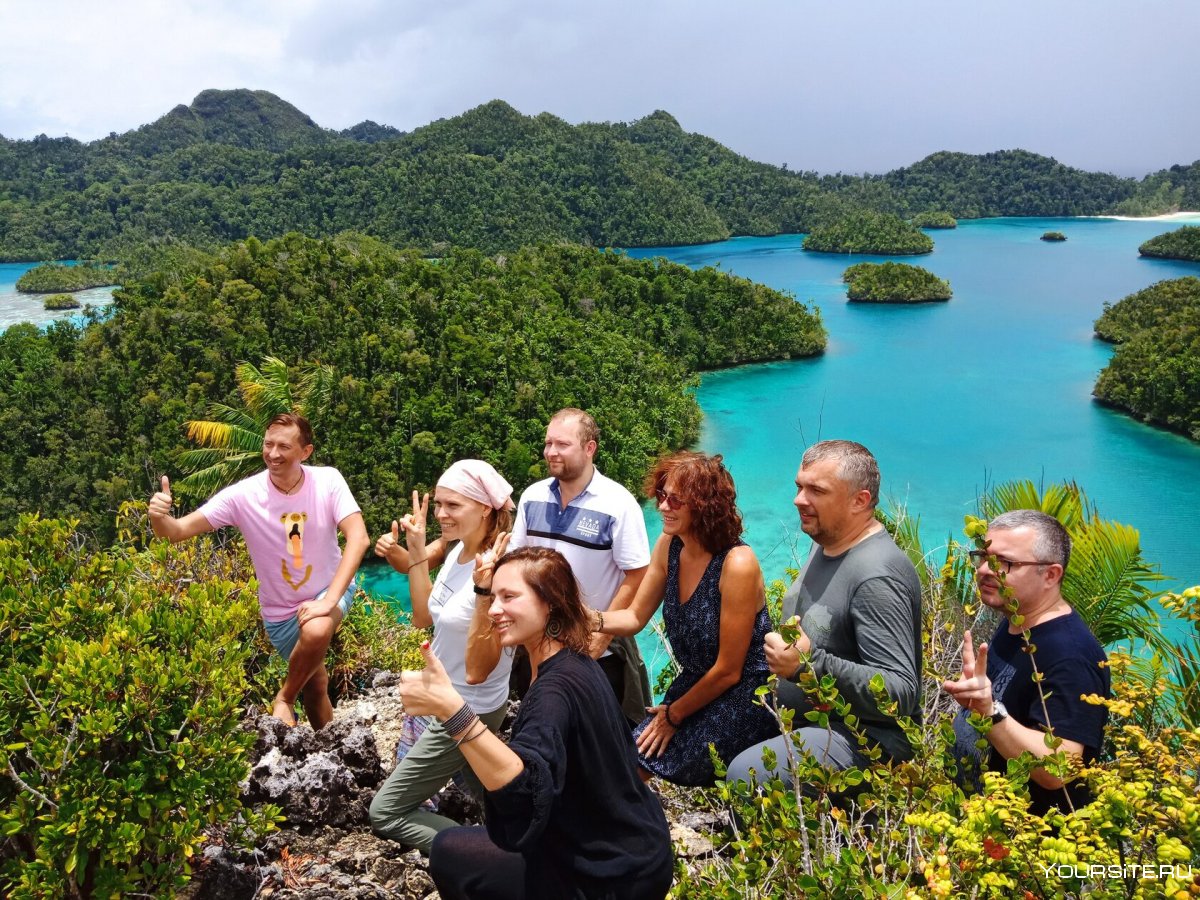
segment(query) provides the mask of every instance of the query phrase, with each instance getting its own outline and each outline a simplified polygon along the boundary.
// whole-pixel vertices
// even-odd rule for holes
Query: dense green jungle
[[[920,267],[891,262],[878,263],[860,263],[850,266],[843,274],[843,280],[848,286],[849,300],[869,302],[924,302],[949,300],[953,294],[949,282]]]
[[[293,106],[265,91],[207,91],[137,130],[87,143],[43,136],[28,141],[0,139],[0,261],[118,257],[148,240],[173,239],[212,248],[253,235],[263,240],[295,230],[316,237],[352,230],[439,256],[452,246],[492,252],[559,239],[594,246],[652,246],[717,241],[732,236],[806,232],[864,208],[906,217],[931,210],[957,217],[1089,215],[1112,212],[1140,215],[1200,207],[1200,163],[1173,166],[1139,180],[1083,171],[1021,149],[977,155],[943,152],[883,175],[820,175],[748,160],[707,137],[685,132],[670,114],[659,110],[635,122],[570,124],[548,112],[528,117],[499,100],[405,133],[369,121],[339,133],[322,128]]]
[[[1113,357],[1097,379],[1094,394],[1100,401],[1138,416],[1148,422],[1166,427],[1200,442],[1200,278],[1190,276],[1161,282],[1126,297],[1114,304],[1107,304],[1095,327],[1097,336],[1117,345]]]
[[[468,457],[488,458],[519,488],[539,477],[544,423],[553,411],[567,405],[587,406],[606,427],[601,464],[610,475],[634,486],[655,454],[695,440],[701,412],[689,388],[700,369],[820,353],[827,337],[818,315],[789,296],[728,274],[567,245],[542,246],[490,257],[468,249],[434,261],[357,234],[321,240],[293,234],[268,242],[250,238],[214,254],[177,248],[141,265],[116,294],[113,313],[81,325],[60,322],[43,331],[25,324],[0,333],[0,533],[8,532],[22,511],[81,518],[85,529],[107,541],[120,502],[149,494],[160,473],[179,474],[179,456],[188,446],[182,423],[203,418],[212,403],[238,405],[236,366],[274,354],[292,365],[332,366],[335,381],[326,409],[314,414],[318,462],[337,461],[374,529],[396,516],[395,502],[416,487],[430,487],[451,460]]]
[[[1142,244],[1139,248],[1139,253],[1144,256],[1179,259],[1196,262],[1200,262],[1200,227],[1192,226],[1183,226],[1177,230],[1161,235]]]

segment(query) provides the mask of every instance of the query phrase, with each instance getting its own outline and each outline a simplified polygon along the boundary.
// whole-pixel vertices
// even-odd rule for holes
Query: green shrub
[[[76,309],[80,308],[81,304],[71,293],[59,293],[48,296],[44,301],[44,309],[54,311]]]
[[[910,220],[912,225],[919,228],[934,229],[952,229],[957,227],[957,221],[951,213],[944,211],[930,211],[917,214]]]
[[[43,263],[28,270],[17,279],[15,287],[19,292],[40,293],[75,291],[114,284],[117,276],[112,268],[85,262],[72,266],[56,263]]]
[[[848,298],[853,301],[904,303],[950,300],[952,292],[949,282],[938,277],[924,268],[900,263],[886,262],[881,264],[860,263],[846,269],[842,280],[848,284]]]
[[[10,897],[161,895],[182,884],[205,825],[242,818],[244,824],[263,825],[274,816],[270,809],[258,820],[241,810],[238,783],[245,775],[253,735],[239,729],[250,647],[233,638],[257,619],[253,586],[227,577],[227,559],[205,541],[192,546],[199,565],[182,565],[170,546],[159,542],[143,553],[119,547],[103,552],[86,552],[73,524],[23,515],[11,538],[0,540],[0,718],[3,749],[0,754],[0,829],[6,837],[0,855],[0,882]]]
[[[933,252],[934,241],[917,228],[894,215],[861,210],[829,224],[815,228],[804,240],[802,245],[804,250],[822,252],[892,255],[917,255]]]
[[[1176,230],[1160,235],[1145,242],[1139,248],[1139,254],[1144,256],[1179,259],[1189,261],[1200,261],[1200,226],[1184,226]]]

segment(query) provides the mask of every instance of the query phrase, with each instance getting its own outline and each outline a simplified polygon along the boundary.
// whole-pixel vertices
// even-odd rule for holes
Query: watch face
[[[997,722],[1006,718],[1010,715],[1003,703],[999,701],[994,701],[993,708],[992,721]]]

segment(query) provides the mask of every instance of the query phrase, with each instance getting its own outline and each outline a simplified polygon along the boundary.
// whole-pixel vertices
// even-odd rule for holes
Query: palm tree
[[[311,417],[319,413],[328,405],[334,381],[334,370],[330,365],[304,364],[299,380],[292,386],[286,364],[276,357],[264,357],[260,369],[249,363],[241,363],[235,370],[238,389],[245,407],[241,409],[218,403],[209,406],[209,420],[185,422],[188,438],[198,445],[199,449],[187,451],[180,456],[180,465],[190,473],[180,484],[185,491],[201,496],[206,496],[259,470],[262,465],[262,442],[269,420],[280,413],[294,412]]]

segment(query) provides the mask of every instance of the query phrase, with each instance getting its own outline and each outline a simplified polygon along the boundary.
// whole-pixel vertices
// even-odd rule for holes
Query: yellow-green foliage
[[[256,620],[255,596],[245,583],[224,578],[219,560],[210,574],[180,573],[165,542],[139,554],[122,548],[86,553],[71,524],[22,516],[12,537],[0,541],[0,731],[4,740],[0,758],[0,826],[5,836],[0,863],[0,880],[11,897],[158,895],[181,883],[206,824],[229,820],[240,811],[238,783],[244,776],[253,735],[238,730],[250,647],[232,639]]]
[[[1030,811],[1026,785],[1034,764],[1031,754],[1010,762],[1007,773],[984,773],[982,792],[969,795],[959,786],[952,719],[959,708],[939,690],[943,679],[958,677],[964,605],[974,615],[964,588],[961,549],[952,544],[944,567],[925,570],[924,726],[900,720],[915,750],[911,762],[885,762],[865,746],[870,762],[862,768],[833,774],[796,751],[781,769],[789,774],[752,793],[742,782],[696,795],[722,812],[732,811],[733,830],[728,845],[708,859],[679,861],[672,896],[682,898],[943,898],[1182,898],[1200,894],[1200,731],[1193,692],[1172,682],[1197,671],[1174,661],[1148,661],[1120,652],[1110,653],[1113,699],[1089,698],[1110,708],[1104,754],[1089,767],[1058,753],[1039,761],[1059,777],[1085,779],[1095,800],[1088,807],[1038,816]],[[805,686],[815,708],[795,724],[827,728],[833,715],[855,728],[831,679],[811,679]],[[1200,587],[1167,597],[1162,604],[1172,616],[1200,623]],[[973,519],[967,535],[981,540],[987,523]],[[1179,650],[1181,658],[1197,666],[1200,650]],[[880,678],[875,693],[886,709]],[[980,719],[976,728],[984,733],[991,724]]]
[[[251,833],[272,827],[277,811],[267,806],[256,814],[241,807],[238,784],[246,775],[254,735],[239,728],[249,704],[270,701],[287,669],[263,635],[252,569],[241,541],[212,534],[175,547],[159,540],[140,552],[131,545],[145,530],[144,505],[127,503],[117,524],[122,543],[105,552],[86,552],[73,524],[23,516],[11,538],[0,540],[0,767],[0,890],[13,897],[163,895],[184,882],[206,825],[235,823]],[[361,595],[333,643],[328,661],[334,685],[343,693],[361,686],[374,668],[419,668],[421,634]]]

